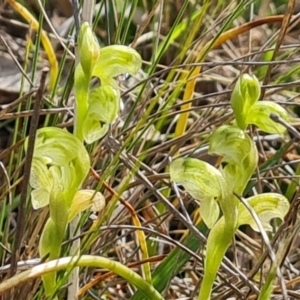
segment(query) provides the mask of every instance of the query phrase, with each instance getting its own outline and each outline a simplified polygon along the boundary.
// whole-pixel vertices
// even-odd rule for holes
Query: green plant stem
[[[50,272],[56,272],[60,270],[75,266],[82,267],[89,267],[104,268],[109,270],[122,277],[143,292],[145,299],[154,300],[163,300],[164,298],[155,290],[151,284],[150,284],[140,276],[129,268],[122,264],[118,262],[102,257],[98,256],[86,255],[81,256],[65,257],[63,258],[47,262],[34,267],[29,270],[25,271],[14,276],[4,281],[0,285],[0,295],[6,291],[20,284],[32,279],[46,274]]]
[[[207,247],[207,254],[205,258],[205,268],[203,280],[201,284],[200,292],[197,300],[211,300],[211,293],[215,278],[218,270],[224,257],[226,252],[232,241],[236,228],[227,224],[224,217],[222,217],[211,230],[208,238]]]
[[[50,260],[58,258],[60,255],[61,247],[64,237],[67,225],[68,211],[61,198],[57,199],[53,198],[50,202],[50,217],[47,221],[45,226],[40,240],[40,244],[39,248],[41,257],[43,257],[49,254],[49,258]],[[43,276],[43,281],[46,295],[48,296],[52,294],[56,286],[56,272],[53,272]]]
[[[74,130],[74,134],[79,140],[83,141],[84,138],[82,130],[84,120],[85,120],[88,109],[88,100],[89,84],[90,78],[87,78],[84,73],[81,66],[79,65],[78,65],[75,70],[75,85],[76,104],[75,102],[76,108]]]

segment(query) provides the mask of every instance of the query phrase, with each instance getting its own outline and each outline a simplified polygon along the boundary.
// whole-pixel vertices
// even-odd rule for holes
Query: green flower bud
[[[86,76],[91,77],[92,71],[94,66],[98,59],[100,55],[100,48],[98,42],[89,25],[87,22],[84,22],[81,27],[78,38],[78,46],[80,59],[80,63],[84,72]]]
[[[252,106],[257,102],[260,96],[260,85],[258,80],[255,75],[243,74],[238,80],[235,86],[231,96],[231,105],[233,109],[235,116],[237,124],[242,130],[246,129],[247,125],[248,125],[247,120],[247,115]]]

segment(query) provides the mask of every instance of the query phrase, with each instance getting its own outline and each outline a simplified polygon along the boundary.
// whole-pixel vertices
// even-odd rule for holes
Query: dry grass
[[[208,52],[196,80],[195,91],[190,103],[187,127],[181,136],[173,136],[182,108],[182,101],[186,86],[182,84],[182,77],[190,68],[197,51],[207,45],[208,41],[219,34],[224,22],[234,13],[238,14],[228,29],[240,26],[250,19],[249,9],[238,12],[235,1],[222,4],[216,9],[212,2],[198,27],[192,28],[199,16],[192,21],[191,16],[201,5],[191,2],[184,8],[185,1],[165,1],[163,6],[158,5],[152,18],[150,1],[140,1],[139,12],[134,14],[134,21],[128,19],[120,29],[108,11],[99,16],[99,23],[95,30],[102,44],[112,43],[119,32],[122,43],[132,43],[144,60],[142,70],[134,77],[120,79],[124,107],[107,137],[88,148],[93,168],[83,186],[101,190],[106,198],[107,210],[113,209],[107,219],[103,219],[103,214],[93,215],[89,212],[83,214],[80,224],[80,237],[82,241],[82,253],[104,256],[120,262],[139,273],[142,262],[133,217],[138,216],[147,239],[151,270],[158,268],[175,250],[174,260],[169,262],[170,270],[159,270],[153,274],[155,286],[168,277],[161,291],[166,299],[193,299],[197,297],[203,269],[203,252],[207,230],[204,225],[199,224],[199,207],[183,190],[179,190],[185,206],[180,205],[169,179],[168,171],[169,157],[186,156],[196,157],[216,165],[220,158],[207,155],[208,136],[217,126],[231,123],[232,113],[229,104],[231,90],[237,77],[243,72],[254,72],[263,84],[264,98],[279,103],[293,115],[292,126],[299,128],[299,19],[297,14],[286,28],[282,23],[263,25],[228,41]],[[29,132],[41,67],[49,64],[30,27],[5,3],[0,5],[0,67],[1,71],[0,90],[0,237],[1,282],[10,276],[9,267],[12,258],[18,221],[25,162],[23,143]],[[299,166],[299,140],[288,133],[283,137],[263,134],[254,129],[252,136],[256,139],[260,157],[259,168],[249,184],[246,196],[265,191],[273,191],[287,196],[292,205],[288,215],[282,224],[273,221],[274,232],[270,235],[274,251],[282,258],[282,271],[290,299],[300,299],[299,286],[299,241],[298,188],[300,172]],[[213,299],[255,299],[271,264],[260,235],[246,227],[240,229],[220,270],[215,286]],[[39,126],[57,126],[71,130],[73,125],[72,58],[62,50],[57,40],[52,38],[61,71],[60,86],[52,95],[46,90]],[[136,292],[126,281],[105,270],[84,267],[80,273],[81,284],[80,299],[130,299]],[[48,215],[48,208],[34,211],[28,197],[23,213],[22,238],[17,258],[19,271],[30,268],[38,262],[38,240]],[[6,293],[2,299],[43,299],[41,282],[39,278],[29,284],[18,286],[11,294]],[[73,13],[55,6],[47,8],[51,20],[61,31],[66,25],[66,19]],[[189,25],[173,41],[172,34],[180,27],[171,28],[182,11],[180,22],[186,21]],[[279,280],[273,288],[273,299],[282,299]],[[70,244],[67,236],[62,251],[62,257],[68,253]],[[30,85],[16,65],[17,61],[34,85]],[[279,14],[270,0],[269,15]],[[65,299],[66,288],[60,288],[59,299]],[[164,54],[161,45],[169,39],[170,44]],[[130,22],[130,32],[125,32],[125,23]],[[257,6],[254,18],[262,12]],[[118,1],[106,1],[113,6]],[[51,31],[45,22],[44,30]],[[192,218],[189,223],[186,213]],[[36,12],[39,7],[32,5]],[[120,19],[121,13],[114,16]]]

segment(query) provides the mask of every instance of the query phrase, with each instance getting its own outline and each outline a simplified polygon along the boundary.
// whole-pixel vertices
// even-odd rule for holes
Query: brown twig
[[[23,236],[25,225],[25,211],[27,196],[29,179],[30,179],[31,166],[33,157],[35,141],[36,137],[36,133],[38,126],[39,118],[39,114],[42,104],[43,96],[45,89],[46,81],[46,77],[49,71],[49,68],[44,68],[41,75],[40,84],[37,94],[36,100],[34,104],[34,113],[31,122],[28,140],[28,145],[27,152],[24,169],[24,173],[21,193],[20,200],[20,204],[18,208],[17,229],[14,247],[13,250],[11,262],[10,275],[11,277],[15,274],[17,265],[20,255],[20,248]]]

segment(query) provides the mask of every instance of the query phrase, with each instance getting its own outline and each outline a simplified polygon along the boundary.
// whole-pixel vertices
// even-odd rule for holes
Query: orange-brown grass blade
[[[146,263],[141,265],[143,275],[146,281],[150,283],[152,282],[150,263],[146,261],[149,259],[148,249],[146,241],[146,238],[143,230],[137,230],[136,232],[136,236],[139,243],[140,249],[140,253],[141,257],[145,262]],[[142,226],[136,213],[134,209],[130,204],[117,194],[117,192],[104,182],[103,181],[103,186],[113,195],[117,195],[121,203],[126,207],[130,214],[134,225],[139,228],[143,227]],[[96,170],[91,169],[91,171],[93,175],[96,179],[100,181],[100,176],[94,171]]]
[[[54,50],[50,41],[45,31],[41,30],[41,41],[48,58],[50,65],[50,90],[53,91],[56,81],[58,74],[58,64]],[[7,0],[7,1],[13,9],[19,13],[32,27],[37,32],[39,28],[39,24],[32,14],[23,6],[19,3],[18,3],[14,0]]]

